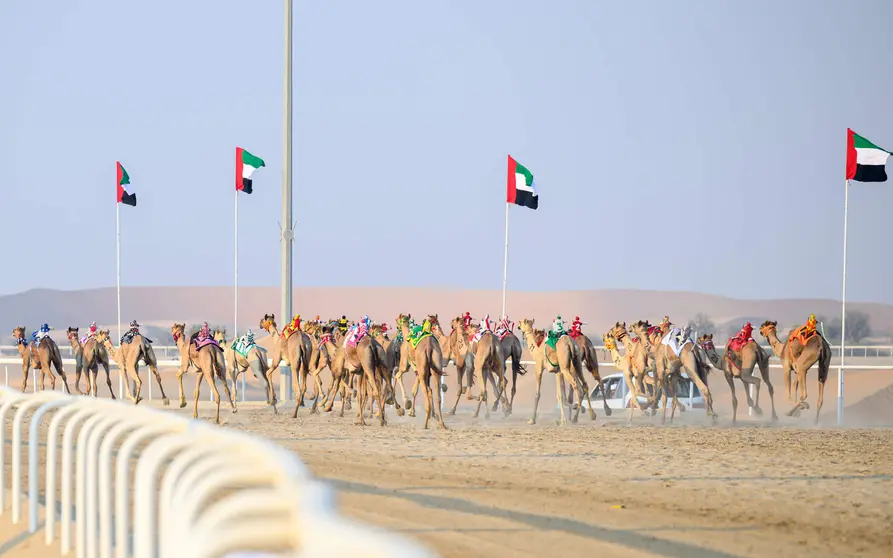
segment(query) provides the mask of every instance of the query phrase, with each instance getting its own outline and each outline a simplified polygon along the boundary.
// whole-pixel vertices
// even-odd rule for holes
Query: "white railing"
[[[40,511],[44,510],[46,545],[53,544],[58,535],[62,556],[75,548],[77,557],[154,558],[164,556],[215,558],[242,552],[274,553],[278,556],[432,557],[432,553],[408,539],[340,517],[334,509],[332,489],[313,478],[296,455],[263,438],[182,418],[169,413],[109,400],[71,396],[52,391],[26,395],[0,386],[0,448],[11,445],[11,479],[5,479],[4,451],[0,451],[0,520],[7,520],[7,483],[11,483],[11,522],[22,521],[23,500],[27,497],[29,532],[38,532]],[[27,439],[27,467],[23,467],[23,453]],[[45,479],[42,503],[40,480]]]

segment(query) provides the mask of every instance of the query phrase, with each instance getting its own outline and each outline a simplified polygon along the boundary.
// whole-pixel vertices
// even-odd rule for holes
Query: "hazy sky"
[[[502,280],[506,155],[510,153],[536,175],[541,209],[510,208],[509,288],[525,290],[624,288],[689,290],[749,298],[840,297],[844,187],[845,130],[848,126],[883,147],[893,148],[893,1],[798,1],[394,0],[294,1],[294,212],[298,225],[295,283],[307,285],[397,285],[500,289]],[[129,172],[139,207],[121,207],[123,285],[228,285],[233,277],[234,148],[238,144],[267,161],[255,177],[255,194],[240,197],[240,283],[247,285],[278,285],[283,142],[283,2],[271,0],[36,1],[8,0],[0,3],[0,148],[4,156],[0,228],[7,250],[0,295],[38,287],[73,289],[115,285],[114,161],[120,160]],[[893,180],[885,184],[854,184],[850,198],[849,298],[891,302]]]

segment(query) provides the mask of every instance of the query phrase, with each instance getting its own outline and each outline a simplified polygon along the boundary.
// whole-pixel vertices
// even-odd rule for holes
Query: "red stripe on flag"
[[[846,179],[850,180],[855,178],[857,171],[857,153],[854,144],[854,132],[848,128],[847,131],[847,143],[846,166]]]
[[[243,165],[242,160],[242,155],[243,149],[237,146],[236,151],[236,173],[235,182],[237,191],[243,191],[242,174]]]
[[[509,154],[508,159],[507,184],[507,203],[515,203],[516,197],[516,162]]]
[[[122,201],[124,190],[121,185],[121,181],[123,176],[122,169],[120,162],[116,161],[116,202],[119,203]]]

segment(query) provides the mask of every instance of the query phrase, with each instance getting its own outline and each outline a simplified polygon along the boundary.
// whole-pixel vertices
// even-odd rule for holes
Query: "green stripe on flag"
[[[264,167],[265,165],[264,161],[260,158],[255,156],[247,151],[243,149],[242,152],[242,163],[249,166],[256,168]]]

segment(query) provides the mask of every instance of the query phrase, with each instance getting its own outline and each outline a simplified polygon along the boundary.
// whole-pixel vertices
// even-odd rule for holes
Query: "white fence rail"
[[[28,395],[0,386],[0,449],[11,445],[11,480],[6,478],[5,451],[0,452],[0,521],[7,518],[7,483],[11,484],[11,522],[22,522],[23,499],[27,498],[29,532],[38,532],[40,505],[44,503],[46,545],[59,538],[62,556],[75,549],[77,557],[155,558],[161,556],[214,558],[252,552],[251,556],[346,556],[384,558],[433,556],[429,551],[405,538],[340,517],[335,511],[331,489],[314,478],[294,454],[263,438],[178,417],[172,414],[109,400],[71,396],[50,390]],[[22,465],[27,441],[27,467]],[[41,478],[45,502],[41,502]]]

